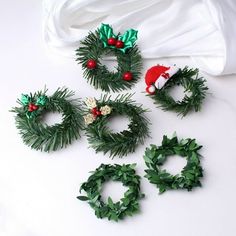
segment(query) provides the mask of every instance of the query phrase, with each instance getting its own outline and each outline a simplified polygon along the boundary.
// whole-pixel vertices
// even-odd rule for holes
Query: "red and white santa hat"
[[[146,88],[146,92],[152,95],[153,94],[155,93],[156,89],[161,89],[164,85],[164,84],[180,69],[175,66],[176,65],[172,66],[156,65],[158,66],[154,66],[147,70],[145,77],[145,82],[147,86]]]

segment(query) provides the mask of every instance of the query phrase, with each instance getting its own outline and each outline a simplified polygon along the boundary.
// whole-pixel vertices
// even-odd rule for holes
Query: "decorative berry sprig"
[[[131,29],[127,30],[123,35],[115,35],[113,32],[113,28],[108,24],[102,24],[102,25],[99,30],[100,39],[102,40],[104,47],[116,48],[124,53],[126,52],[126,50],[133,47],[135,42],[137,39],[137,35],[138,31]]]
[[[44,95],[39,96],[36,100],[36,102],[32,95],[22,94],[20,102],[24,107],[25,113],[28,119],[31,119],[35,117],[40,114],[40,112],[45,105],[47,101],[47,97]]]
[[[87,98],[85,101],[85,103],[88,109],[89,109],[89,113],[84,116],[84,120],[86,125],[92,124],[97,118],[97,117],[101,116],[105,116],[110,114],[112,110],[113,109],[109,106],[108,105],[102,106],[99,108],[97,104],[97,101],[93,98]]]

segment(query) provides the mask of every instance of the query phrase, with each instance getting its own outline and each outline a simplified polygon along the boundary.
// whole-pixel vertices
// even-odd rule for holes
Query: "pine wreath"
[[[130,89],[138,80],[141,74],[142,64],[142,60],[140,52],[135,42],[137,39],[137,31],[132,29],[128,30],[122,35],[114,35],[112,27],[106,24],[102,24],[102,25],[95,33],[91,32],[89,34],[81,43],[81,47],[76,50],[77,61],[81,64],[84,71],[84,77],[97,89],[99,88],[104,91],[109,92],[111,91],[116,92],[127,89]],[[110,72],[106,66],[102,64],[100,60],[104,56],[116,56],[118,65],[115,72]]]
[[[60,148],[63,148],[72,143],[72,141],[78,139],[80,136],[79,130],[82,129],[83,120],[81,106],[81,102],[77,99],[70,98],[74,95],[74,92],[70,91],[66,88],[58,88],[52,96],[46,96],[47,90],[37,92],[33,94],[27,95],[22,93],[21,99],[18,99],[18,103],[22,106],[18,107],[14,107],[12,111],[16,113],[16,125],[19,130],[22,137],[24,143],[34,149],[43,151],[47,152],[54,151]],[[62,122],[54,125],[50,126],[42,122],[42,115],[49,111],[54,112],[58,112],[62,114]]]
[[[198,112],[206,96],[206,90],[209,90],[205,84],[206,81],[198,76],[198,69],[190,69],[187,67],[180,69],[176,70],[176,68],[157,65],[149,69],[146,74],[145,79],[147,86],[146,90],[148,94],[154,101],[154,103],[159,105],[163,110],[170,111],[174,111],[183,116],[187,115],[191,111]],[[185,94],[184,98],[180,101],[176,101],[169,95],[169,91],[175,86],[183,86]],[[188,91],[191,95],[186,95]],[[170,72],[172,68],[172,73]]]
[[[186,189],[190,191],[195,187],[201,186],[201,183],[199,179],[203,176],[203,170],[200,164],[200,154],[197,152],[203,147],[198,145],[194,139],[183,139],[179,141],[177,137],[169,138],[167,136],[163,136],[162,146],[157,147],[156,145],[152,145],[146,149],[144,157],[145,163],[148,168],[149,169],[145,170],[146,174],[145,176],[149,181],[150,183],[154,184],[159,188],[159,192],[162,193],[170,189]],[[172,175],[164,169],[160,168],[166,160],[170,155],[178,155],[187,159],[187,164],[183,169],[180,174]]]
[[[138,200],[144,197],[144,194],[140,193],[140,176],[136,175],[134,168],[135,168],[136,164],[127,164],[119,165],[117,164],[113,165],[109,165],[101,164],[92,174],[85,183],[81,185],[80,191],[85,191],[87,196],[78,196],[77,199],[84,201],[88,201],[89,205],[95,210],[95,215],[99,218],[108,218],[108,220],[112,220],[117,221],[122,219],[126,216],[131,216],[139,211],[139,204]],[[110,179],[113,181],[121,181],[124,187],[125,185],[129,189],[124,193],[124,197],[120,201],[114,202],[109,196],[107,203],[102,200],[101,191],[103,184]]]
[[[149,136],[149,127],[148,129],[149,120],[145,117],[145,113],[147,110],[143,109],[141,105],[138,105],[133,101],[131,99],[132,94],[118,95],[114,100],[111,100],[111,96],[106,95],[101,97],[98,101],[93,98],[88,98],[85,102],[87,107],[87,111],[85,111],[84,117],[86,125],[85,129],[89,144],[97,152],[102,152],[105,154],[109,152],[111,157],[117,156],[121,157],[125,156],[129,153],[134,152],[137,146],[144,143],[144,139]],[[117,115],[117,114],[127,116],[130,120],[130,124],[128,125],[128,129],[117,133],[113,133],[106,125],[109,121],[109,117]]]

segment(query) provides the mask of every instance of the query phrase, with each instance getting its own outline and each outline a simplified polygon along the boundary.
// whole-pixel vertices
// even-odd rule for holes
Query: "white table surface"
[[[182,119],[171,112],[165,112],[155,107],[150,99],[143,93],[145,85],[142,79],[131,92],[135,92],[134,99],[152,111],[148,115],[152,122],[152,139],[147,139],[145,145],[138,148],[136,152],[122,159],[116,158],[112,160],[100,153],[96,155],[93,149],[89,149],[85,135],[66,149],[48,154],[32,150],[23,144],[14,123],[14,115],[8,111],[16,104],[16,99],[23,93],[33,92],[42,89],[46,84],[50,94],[59,87],[65,86],[76,91],[76,96],[83,98],[90,96],[100,97],[100,91],[96,91],[83,79],[81,68],[71,59],[61,57],[46,50],[42,40],[42,15],[41,2],[36,0],[0,0],[0,63],[1,67],[0,72],[1,87],[0,98],[0,143],[1,147],[0,162],[0,236],[71,236],[114,235],[136,236],[147,235],[154,236],[158,235],[165,236],[234,236],[236,232],[235,216],[236,208],[236,158],[235,154],[236,134],[236,76],[212,77],[205,75],[210,90],[200,113],[193,113]],[[158,195],[157,189],[142,177],[142,189],[146,196],[144,200],[140,201],[141,213],[118,223],[110,222],[105,219],[101,220],[96,218],[93,211],[86,203],[77,200],[80,184],[88,178],[89,172],[97,167],[102,163],[137,163],[137,172],[143,177],[145,168],[142,156],[146,147],[151,143],[160,144],[163,134],[172,135],[175,130],[180,138],[196,138],[198,142],[204,146],[200,153],[203,155],[202,164],[204,171],[203,187],[190,192],[184,191],[169,191],[162,195]],[[145,62],[143,71],[158,62],[163,63],[178,63],[178,65],[191,65],[191,60],[183,59],[167,59]],[[111,192],[113,197],[118,197],[120,188],[111,184],[105,191],[106,197]],[[176,170],[184,165],[178,157],[169,162],[169,168]],[[116,127],[121,128],[124,123],[116,119]]]

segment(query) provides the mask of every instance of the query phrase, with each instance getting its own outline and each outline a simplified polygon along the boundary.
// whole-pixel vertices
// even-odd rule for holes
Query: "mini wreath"
[[[108,220],[112,220],[117,221],[122,219],[126,216],[131,216],[139,211],[139,204],[138,200],[144,197],[144,194],[140,193],[140,176],[136,175],[134,168],[136,166],[135,164],[119,165],[118,164],[112,165],[107,165],[101,164],[92,174],[85,183],[81,184],[80,193],[82,190],[86,192],[87,196],[78,196],[77,199],[84,201],[88,201],[89,205],[95,210],[95,215],[99,218],[108,218]],[[124,197],[119,201],[115,203],[109,196],[107,202],[102,201],[101,190],[103,184],[110,179],[113,181],[121,181],[124,186],[128,187],[128,190],[124,193]]]
[[[145,176],[149,181],[151,183],[156,185],[159,189],[159,193],[162,193],[170,189],[186,189],[190,191],[195,187],[201,186],[200,179],[203,175],[203,170],[200,164],[200,155],[198,152],[202,147],[197,144],[194,139],[183,139],[179,141],[176,136],[170,139],[166,136],[163,137],[162,145],[158,147],[156,145],[152,145],[146,149],[144,157],[145,162],[148,169],[145,170],[146,174]],[[165,170],[160,168],[166,160],[170,155],[178,155],[187,159],[187,164],[180,173],[182,174],[172,175]]]
[[[130,99],[132,95],[128,94],[125,95],[117,96],[115,100],[111,100],[111,96],[104,96],[99,100],[92,98],[87,98],[85,101],[87,108],[84,115],[85,124],[87,125],[85,128],[86,133],[90,147],[94,148],[96,152],[102,152],[105,154],[109,152],[111,157],[117,156],[121,157],[125,156],[129,153],[134,152],[137,146],[144,143],[144,139],[149,136],[149,127],[148,129],[149,120],[145,117],[145,113],[147,110],[143,109],[141,105],[134,104],[136,103]],[[109,122],[110,117],[117,115],[117,114],[126,116],[130,119],[130,123],[127,130],[124,130],[120,132],[114,133],[105,125]]]
[[[116,92],[127,89],[130,89],[137,81],[141,75],[142,63],[140,51],[135,43],[137,39],[137,31],[133,29],[128,30],[122,35],[115,35],[111,26],[107,24],[102,24],[102,26],[94,33],[91,32],[81,43],[81,47],[76,50],[77,61],[81,64],[84,71],[84,76],[96,89],[100,88],[104,91],[109,92],[111,91]],[[118,64],[116,72],[110,72],[106,66],[101,63],[100,59],[104,56],[110,56],[114,54],[117,59]]]
[[[43,91],[40,91],[30,95],[22,94],[21,99],[18,99],[18,103],[22,106],[20,107],[15,107],[12,111],[16,113],[16,125],[19,130],[22,137],[24,143],[29,146],[33,149],[39,150],[47,152],[54,151],[60,148],[63,148],[72,143],[72,141],[78,139],[80,136],[80,129],[82,129],[83,119],[82,115],[82,111],[79,105],[82,105],[78,99],[74,99],[70,98],[74,95],[74,92],[70,91],[66,88],[58,88],[52,96],[48,97],[46,94],[47,90]],[[42,122],[42,115],[49,111],[54,112],[58,112],[62,114],[62,122],[54,125],[50,126]]]
[[[206,91],[208,89],[203,78],[198,78],[198,69],[189,69],[186,66],[184,69],[180,69],[175,66],[166,66],[158,65],[150,68],[145,75],[146,91],[150,97],[154,100],[154,103],[159,105],[163,110],[170,111],[168,110],[174,111],[183,116],[187,115],[191,111],[199,112],[203,101],[206,96]],[[169,94],[169,90],[176,86],[182,85],[185,90],[185,94],[184,98],[180,101],[175,101]],[[190,95],[186,95],[189,91]]]

